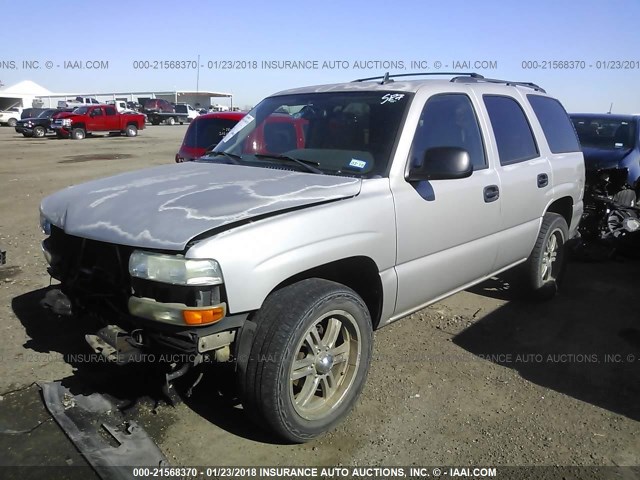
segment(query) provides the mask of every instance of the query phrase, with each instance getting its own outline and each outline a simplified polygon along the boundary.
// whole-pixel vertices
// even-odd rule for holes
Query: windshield
[[[76,114],[83,115],[87,113],[89,109],[89,107],[84,106],[82,107],[78,107],[74,109],[72,113]]]
[[[635,147],[635,131],[634,124],[629,121],[617,119],[612,119],[605,116],[596,118],[590,117],[571,117],[582,147],[590,147],[613,150],[616,149],[630,149]]]
[[[45,110],[41,112],[38,116],[38,118],[48,118],[50,117],[59,111],[60,110],[54,109],[48,109],[50,110]]]
[[[329,92],[269,97],[260,103],[239,122],[215,148],[214,152],[229,154],[249,165],[273,167],[269,163],[286,163],[287,167],[309,171],[300,164],[305,162],[324,173],[363,176],[367,177],[385,175],[396,137],[411,95],[403,92]],[[292,158],[303,162],[291,161]]]
[[[205,148],[213,147],[221,141],[238,122],[238,120],[219,118],[200,118],[192,122],[188,129],[183,143],[186,147]]]

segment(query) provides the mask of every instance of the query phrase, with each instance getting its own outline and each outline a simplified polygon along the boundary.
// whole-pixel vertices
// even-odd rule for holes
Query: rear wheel
[[[257,327],[245,371],[240,373],[239,382],[244,408],[280,437],[293,442],[305,442],[331,429],[349,413],[363,388],[369,367],[372,347],[372,329],[370,315],[362,299],[352,290],[342,285],[322,279],[307,279],[286,287],[271,294],[255,317]]]
[[[133,137],[137,136],[138,132],[136,125],[130,124],[132,125],[127,125],[125,132],[127,137]]]
[[[564,272],[566,261],[565,254],[566,248],[565,244],[568,238],[568,228],[565,219],[557,213],[545,213],[543,220],[534,248],[526,264],[527,275],[530,288],[535,297],[542,299],[549,299],[556,294]]]
[[[41,138],[45,136],[46,132],[45,128],[41,126],[36,126],[33,131],[33,136],[37,138]]]
[[[175,118],[173,117],[169,117],[166,121],[167,124],[170,125],[174,125],[175,123]]]
[[[71,138],[75,140],[81,140],[85,138],[86,137],[86,133],[84,129],[82,128],[74,128],[71,132]]]

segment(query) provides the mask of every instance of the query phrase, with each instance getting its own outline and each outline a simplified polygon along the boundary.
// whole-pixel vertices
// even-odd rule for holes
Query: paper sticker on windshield
[[[390,103],[394,103],[402,99],[405,95],[406,94],[399,94],[395,93],[397,94],[385,94],[382,98],[381,104]]]
[[[359,169],[364,169],[366,166],[367,162],[365,161],[354,159],[352,159],[348,165],[348,166]]]
[[[225,136],[221,141],[222,144],[228,141],[233,137],[247,125],[255,119],[252,116],[248,114],[240,120]]]

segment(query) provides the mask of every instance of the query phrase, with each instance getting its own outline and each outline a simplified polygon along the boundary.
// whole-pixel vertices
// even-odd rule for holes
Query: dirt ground
[[[160,400],[159,386],[153,377],[132,369],[65,361],[65,355],[88,351],[77,320],[56,318],[37,305],[49,284],[38,225],[38,204],[45,196],[68,185],[129,170],[172,162],[187,126],[149,126],[136,138],[98,136],[80,141],[49,139],[26,139],[6,127],[0,128],[0,246],[7,251],[8,263],[0,272],[0,431],[28,429],[43,421],[42,426],[23,434],[0,433],[0,465],[81,464],[82,460],[44,409],[34,382],[60,380],[75,392],[102,392],[129,404],[127,414],[145,427],[173,465],[421,465],[496,466],[503,465],[640,466],[640,262],[620,259],[604,263],[570,263],[562,293],[550,303],[535,304],[524,299],[515,276],[509,274],[452,297],[378,331],[375,336],[374,359],[364,393],[352,414],[335,431],[305,445],[284,445],[251,425],[241,409],[223,400],[216,392],[221,371],[196,388],[194,396],[173,408]]]

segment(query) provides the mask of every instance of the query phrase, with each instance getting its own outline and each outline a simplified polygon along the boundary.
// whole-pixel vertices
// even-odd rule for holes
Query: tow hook
[[[170,404],[175,407],[180,401],[180,397],[176,391],[174,387],[172,382],[177,379],[185,375],[189,370],[191,365],[188,363],[184,363],[180,368],[171,372],[166,374],[165,379],[165,383],[162,389],[162,391],[167,398]]]

